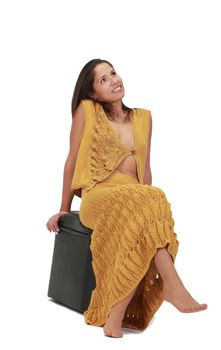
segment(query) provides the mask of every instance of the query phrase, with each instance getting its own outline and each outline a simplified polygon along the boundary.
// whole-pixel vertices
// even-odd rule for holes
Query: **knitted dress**
[[[122,327],[144,330],[163,301],[162,295],[163,281],[158,272],[153,258],[159,248],[166,247],[174,263],[179,245],[174,228],[174,222],[171,210],[171,205],[168,201],[164,192],[161,188],[143,184],[147,148],[150,111],[138,108],[133,109],[130,119],[135,138],[135,146],[130,149],[122,144],[110,124],[101,105],[88,99],[81,101],[84,108],[85,125],[77,158],[71,186],[73,193],[82,198],[80,209],[80,221],[85,226],[93,229],[90,247],[92,255],[92,264],[96,281],[96,286],[93,290],[88,308],[84,313],[85,323],[96,326],[104,326],[113,306],[126,298],[129,293],[137,287],[136,291],[126,309],[122,323]],[[137,166],[138,180],[116,169],[119,163],[127,156],[132,154],[135,158]]]

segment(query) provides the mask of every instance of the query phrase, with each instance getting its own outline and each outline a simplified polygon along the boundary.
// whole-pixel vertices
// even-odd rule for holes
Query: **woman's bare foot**
[[[207,308],[207,304],[200,304],[192,297],[183,284],[175,268],[174,263],[172,257],[168,252],[166,248],[159,248],[154,258],[158,270],[163,280],[163,299],[173,304],[179,311],[184,312],[193,312],[205,310]]]
[[[122,312],[117,309],[118,308],[113,307],[109,316],[103,328],[104,333],[106,336],[119,338],[122,337],[123,337],[122,327],[122,323],[123,317]]]
[[[182,283],[178,283],[180,284],[172,285],[174,286],[168,284],[164,285],[163,290],[163,299],[171,303],[181,312],[188,313],[200,311],[204,310],[207,308],[207,304],[200,304],[194,299],[183,285]]]
[[[120,303],[114,305],[112,308],[108,318],[103,328],[104,334],[107,336],[119,338],[119,337],[123,337],[122,327],[122,323],[127,306],[131,300],[136,291],[137,287],[129,294],[128,294],[126,298],[121,301]]]

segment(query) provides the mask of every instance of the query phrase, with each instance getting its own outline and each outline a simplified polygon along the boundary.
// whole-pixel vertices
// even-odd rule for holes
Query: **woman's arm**
[[[80,103],[74,114],[72,119],[72,123],[70,135],[70,148],[69,153],[64,166],[63,183],[62,198],[61,202],[60,211],[70,211],[71,205],[74,195],[71,190],[71,184],[74,172],[77,157],[83,133],[84,127],[84,112],[82,103]]]
[[[152,174],[150,168],[149,171],[145,173],[144,182],[144,184],[151,185],[152,183]]]
[[[151,185],[152,183],[152,176],[150,164],[150,156],[151,144],[152,126],[152,116],[150,112],[149,132],[148,134],[147,149],[146,162],[145,166],[144,183],[144,184]]]

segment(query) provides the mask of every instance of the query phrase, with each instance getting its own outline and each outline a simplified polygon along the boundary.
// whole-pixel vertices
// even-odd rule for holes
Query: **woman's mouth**
[[[112,90],[113,93],[118,92],[122,90],[122,85],[117,86],[115,89]]]

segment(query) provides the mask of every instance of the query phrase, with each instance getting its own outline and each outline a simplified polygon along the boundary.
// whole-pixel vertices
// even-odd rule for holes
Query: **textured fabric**
[[[166,247],[174,262],[177,253],[179,244],[174,228],[174,221],[172,217],[171,207],[163,190],[157,187],[140,183],[133,177],[115,170],[101,182],[97,182],[90,190],[83,189],[80,210],[80,220],[84,225],[93,229],[90,248],[92,253],[92,264],[96,280],[96,286],[92,293],[90,303],[84,314],[85,323],[96,326],[104,326],[112,307],[120,302],[138,285],[136,292],[127,307],[123,321],[122,327],[144,330],[162,303],[162,289],[163,285],[161,277],[158,272],[153,258],[159,248]]]
[[[84,129],[76,161],[75,168],[72,180],[71,187],[72,192],[79,197],[81,197],[81,188],[88,190],[94,187],[97,182],[101,182],[111,174],[122,160],[129,155],[133,154],[136,161],[139,181],[143,185],[146,157],[150,118],[151,112],[148,110],[140,108],[135,108],[130,111],[130,120],[134,134],[135,144],[133,148],[129,148],[122,144],[113,129],[107,117],[101,104],[92,101],[88,99],[84,99],[80,101],[83,105],[84,111]]]

